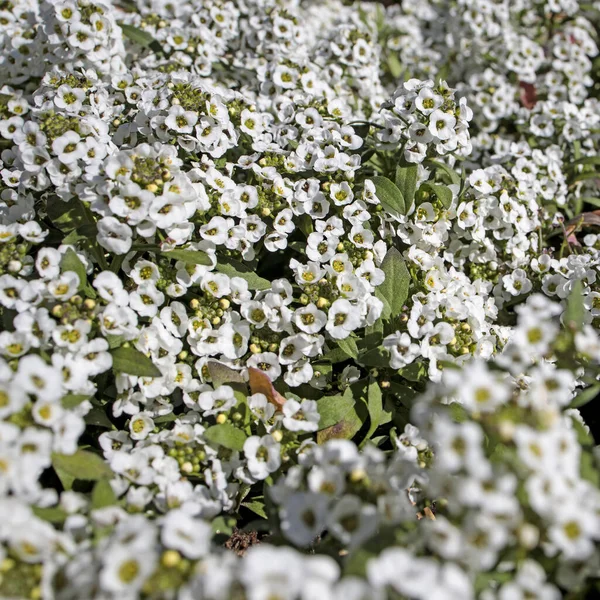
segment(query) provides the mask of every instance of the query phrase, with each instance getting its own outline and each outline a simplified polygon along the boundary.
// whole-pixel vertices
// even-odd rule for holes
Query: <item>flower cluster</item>
[[[0,505],[0,597],[22,599],[271,600],[437,598],[449,599],[590,598],[598,584],[600,536],[600,469],[587,403],[600,391],[600,296],[599,177],[598,37],[600,8],[572,1],[407,0],[385,8],[377,3],[195,0],[12,0],[0,3]]]

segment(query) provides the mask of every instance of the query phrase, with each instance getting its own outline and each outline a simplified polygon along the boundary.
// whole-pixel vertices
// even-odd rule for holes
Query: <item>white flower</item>
[[[98,233],[96,238],[98,243],[107,250],[116,254],[125,254],[130,250],[132,243],[132,231],[126,224],[120,223],[115,217],[104,217],[97,222]]]
[[[348,337],[350,333],[359,327],[362,319],[359,310],[346,299],[337,299],[330,307],[328,311],[328,319],[326,329],[333,339],[344,339]]]
[[[212,531],[210,524],[199,519],[195,519],[184,511],[180,509],[170,511],[165,518],[162,524],[161,537],[162,543],[168,548],[177,550],[189,559],[196,560],[208,554],[210,550]]]
[[[250,436],[244,443],[243,449],[247,460],[247,466],[250,473],[256,480],[264,480],[271,473],[275,472],[281,464],[280,445],[270,434],[262,437],[256,436]]]
[[[308,546],[323,530],[325,526],[329,500],[326,495],[302,492],[296,492],[289,496],[280,510],[281,529],[285,537],[297,545],[303,547]]]
[[[217,414],[221,412],[226,412],[236,404],[236,400],[234,396],[234,390],[229,386],[223,385],[212,391],[202,392],[198,398],[198,404],[206,416]]]
[[[325,325],[327,321],[327,315],[322,311],[318,309],[315,305],[311,303],[305,307],[295,310],[293,318],[294,322],[298,328],[305,333],[312,334],[319,332]]]
[[[131,439],[136,440],[141,440],[146,439],[154,427],[154,422],[150,416],[150,415],[144,412],[140,412],[131,419],[129,424],[129,428]]]
[[[344,544],[355,547],[366,540],[374,534],[378,524],[376,507],[363,503],[359,497],[352,495],[344,495],[334,506],[328,516],[327,528],[331,533]]]
[[[292,399],[288,399],[284,404],[282,409],[284,417],[283,422],[284,427],[290,431],[317,431],[320,417],[317,408],[317,402],[312,400],[304,399],[300,403]]]
[[[156,557],[152,549],[137,548],[134,553],[128,546],[115,546],[106,553],[104,565],[100,574],[100,582],[103,589],[112,593],[136,593],[154,570]]]

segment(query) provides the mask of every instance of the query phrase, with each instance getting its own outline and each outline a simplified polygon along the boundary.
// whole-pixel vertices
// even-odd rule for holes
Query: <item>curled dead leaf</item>
[[[269,402],[275,405],[280,411],[287,399],[277,392],[268,376],[259,369],[252,367],[248,368],[250,390],[252,394],[259,393],[264,394]]]

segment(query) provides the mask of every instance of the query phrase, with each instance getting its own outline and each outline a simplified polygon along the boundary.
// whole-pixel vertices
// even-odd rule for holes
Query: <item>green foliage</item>
[[[244,443],[247,437],[243,431],[230,423],[224,423],[211,426],[205,430],[204,435],[205,439],[209,441],[229,449],[231,450],[240,451],[243,449]]]
[[[417,165],[412,165],[408,166],[398,166],[396,169],[395,180],[395,184],[402,194],[404,199],[406,211],[408,213],[414,202],[415,195],[417,188],[418,169]]]
[[[377,198],[378,198],[382,207],[391,215],[398,217],[406,214],[406,204],[402,193],[396,185],[386,177],[380,176],[372,177],[372,180],[375,186]]]
[[[337,424],[342,421],[344,417],[354,406],[355,402],[351,388],[349,386],[342,395],[325,396],[318,400],[317,404],[320,417],[319,428],[321,430]]]
[[[74,454],[70,455],[54,453],[52,456],[52,465],[57,472],[61,472],[74,479],[95,481],[100,479],[113,477],[113,473],[108,463],[99,455],[85,450],[79,449]]]
[[[195,264],[207,266],[211,266],[212,262],[209,256],[205,252],[193,250],[179,249],[175,249],[173,250],[165,251],[161,254],[169,258],[182,261],[191,264]]]
[[[392,248],[387,253],[382,263],[381,267],[385,274],[385,280],[376,290],[376,294],[379,299],[383,301],[384,305],[382,316],[385,319],[399,315],[408,297],[411,278],[410,274],[401,254],[396,248]]]
[[[219,262],[216,266],[216,270],[229,276],[230,277],[239,277],[248,282],[249,289],[254,290],[266,290],[271,288],[271,283],[270,281],[259,276],[245,265],[237,261],[230,259],[225,261],[220,258]]]
[[[130,346],[121,346],[110,351],[113,358],[113,371],[141,377],[159,377],[162,375],[160,370],[154,364],[152,360],[136,349]]]

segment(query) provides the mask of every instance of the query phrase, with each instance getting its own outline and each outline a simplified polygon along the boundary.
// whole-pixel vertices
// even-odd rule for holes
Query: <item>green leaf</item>
[[[78,287],[78,291],[84,290],[87,297],[96,298],[96,293],[87,280],[87,274],[83,264],[73,249],[69,248],[62,257],[61,262],[61,271],[64,272],[70,271],[76,273],[80,282]]]
[[[383,319],[388,319],[399,315],[408,297],[411,278],[407,267],[400,253],[396,248],[392,248],[387,253],[382,263],[381,268],[385,274],[385,279],[383,283],[376,288],[376,296],[384,302],[384,308],[382,314]]]
[[[581,281],[576,281],[573,285],[567,301],[567,306],[563,316],[563,322],[566,327],[574,331],[578,331],[583,327],[584,317],[586,310],[583,301],[583,286]]]
[[[393,52],[389,54],[387,62],[388,67],[393,78],[397,79],[403,74],[404,68],[397,55]]]
[[[401,191],[392,181],[385,177],[381,176],[376,176],[371,178],[375,186],[375,193],[383,208],[390,214],[397,217],[406,214],[406,203]]]
[[[213,360],[209,360],[206,364],[213,386],[218,387],[222,385],[234,383],[246,384],[247,383],[240,371],[235,370],[225,365]]]
[[[154,364],[151,359],[133,347],[123,347],[123,346],[110,351],[113,358],[113,368],[116,372],[143,377],[158,377],[163,376],[161,372]]]
[[[53,196],[47,200],[46,212],[53,226],[61,230],[62,232],[67,233],[88,223],[86,212],[82,203],[76,198],[71,199],[67,203],[55,196]]]
[[[98,480],[112,477],[113,473],[107,462],[98,454],[80,449],[71,455],[52,453],[52,463],[54,468],[63,472],[75,479],[84,480]]]
[[[370,350],[358,357],[357,362],[361,365],[369,367],[390,368],[390,358],[388,350],[381,346]]]
[[[453,421],[459,423],[465,422],[465,421],[469,420],[469,415],[464,407],[460,404],[456,402],[452,402],[449,406],[450,415]]]
[[[61,399],[61,403],[64,408],[68,409],[72,409],[79,405],[90,398],[90,395],[86,394],[67,394]]]
[[[350,337],[341,340],[337,340],[338,346],[345,353],[347,357],[356,359],[358,356],[358,349],[357,344],[355,339]]]
[[[425,166],[430,167],[441,170],[444,174],[448,176],[452,184],[460,185],[461,181],[461,176],[448,166],[441,162],[433,160],[425,160]]]
[[[50,523],[57,524],[61,524],[65,521],[69,514],[61,508],[57,507],[46,507],[32,506],[32,510],[35,516],[46,521]]]
[[[245,433],[230,423],[224,423],[212,426],[206,429],[203,435],[205,439],[215,444],[217,444],[234,451],[241,451],[247,438]]]
[[[361,445],[365,443],[369,440],[380,424],[383,413],[382,393],[378,383],[373,379],[371,379],[368,386],[367,395],[367,405],[370,421],[369,429]]]
[[[212,262],[209,256],[205,252],[193,250],[177,249],[166,251],[161,252],[165,257],[176,260],[182,261],[188,264],[212,266]]]
[[[163,53],[163,49],[157,40],[150,34],[134,26],[126,24],[122,22],[118,22],[118,23],[122,30],[124,36],[133,42],[145,48],[149,48],[155,52]]]
[[[101,427],[108,429],[113,429],[114,427],[112,423],[105,412],[104,408],[96,406],[85,415],[84,419],[86,424]]]
[[[15,331],[14,322],[15,317],[19,314],[17,311],[9,309],[2,307],[2,325],[6,331]]]
[[[123,344],[126,340],[125,336],[121,335],[110,335],[110,334],[106,336],[106,339],[109,345],[109,349],[114,349],[119,347],[123,345]]]
[[[70,271],[74,272],[78,275],[80,282],[78,289],[81,289],[87,282],[87,276],[85,268],[83,264],[73,249],[69,248],[62,257],[61,264],[61,271],[64,272]]]
[[[312,218],[307,214],[302,214],[298,219],[298,225],[303,234],[307,237],[314,231],[314,223]]]
[[[423,184],[419,190],[427,190],[433,195],[439,199],[442,204],[446,209],[450,208],[453,199],[453,195],[451,190],[447,187],[443,185],[430,183],[429,182]],[[435,201],[435,198],[430,200]]]
[[[596,207],[600,207],[600,198],[598,197],[580,197],[580,202],[586,204],[584,203],[590,204]]]
[[[592,156],[590,157],[585,157],[575,160],[568,165],[569,167],[573,167],[581,165],[600,165],[600,156]]]
[[[579,392],[574,398],[568,408],[579,408],[587,404],[595,398],[600,392],[600,383],[587,388]]]
[[[343,395],[325,396],[317,401],[317,407],[320,417],[319,426],[319,430],[325,429],[339,423],[354,406],[355,402],[351,388],[349,386],[345,391]]]
[[[419,392],[405,385],[392,381],[390,384],[389,390],[393,395],[398,402],[403,405],[409,408],[412,407],[416,400],[420,394]]]
[[[322,356],[318,358],[317,362],[321,363],[325,362],[327,363],[334,364],[346,361],[349,357],[348,355],[342,348],[338,347],[331,350],[326,353]]]
[[[267,519],[268,517],[265,511],[265,504],[262,502],[257,500],[242,503],[242,506],[249,509],[263,519]]]
[[[106,479],[102,479],[97,482],[92,490],[91,501],[91,509],[98,509],[113,505],[117,503],[117,498],[108,480]]]
[[[75,478],[61,469],[54,466],[54,469],[65,491],[71,490],[74,482]]]
[[[97,234],[97,227],[96,223],[87,223],[73,230],[63,239],[62,243],[66,245],[73,245],[83,240],[89,241],[91,239],[95,239]]]
[[[592,483],[596,488],[600,487],[600,471],[593,456],[590,452],[582,452],[580,463],[580,472],[582,478]]]
[[[414,201],[415,194],[417,187],[417,183],[418,169],[417,165],[412,165],[407,167],[398,166],[396,170],[395,184],[401,192],[404,198],[407,213],[409,211]]]
[[[154,423],[156,424],[169,423],[175,421],[179,416],[179,415],[172,412],[160,416],[153,419]]]
[[[331,439],[352,439],[361,428],[367,417],[366,412],[366,407],[361,403],[350,408],[350,409],[339,422],[317,432],[317,443],[322,444]]]
[[[416,361],[400,370],[399,369],[399,374],[403,377],[409,381],[414,382],[420,382],[424,381],[428,379],[428,369],[422,361]]]
[[[211,526],[214,533],[219,534],[230,536],[233,532],[233,528],[236,524],[236,520],[232,517],[222,515],[217,517],[211,522]]]
[[[591,179],[596,179],[600,178],[600,173],[595,171],[593,172],[589,172],[577,173],[572,179],[572,183]]]
[[[248,282],[248,286],[250,290],[265,290],[271,288],[271,282],[259,276],[253,271],[249,270],[243,263],[229,259],[226,261],[219,260],[216,266],[216,270],[229,276],[230,277],[240,277]]]
[[[358,345],[361,350],[370,350],[379,346],[382,341],[384,333],[384,326],[383,319],[380,317],[374,324],[365,328],[365,332],[361,339],[359,340]]]

